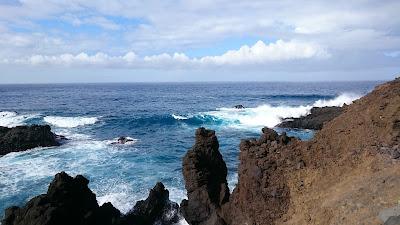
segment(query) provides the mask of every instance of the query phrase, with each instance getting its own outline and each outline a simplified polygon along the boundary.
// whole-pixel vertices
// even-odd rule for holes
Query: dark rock
[[[229,190],[226,178],[227,174],[227,167],[219,151],[219,144],[214,131],[203,128],[196,129],[196,140],[194,145],[183,158],[183,175],[185,179],[185,185],[187,192],[188,200],[182,200],[181,207],[182,213],[188,223],[197,225],[206,224],[226,224],[221,214],[221,207],[229,200]]]
[[[313,107],[311,110],[310,114],[306,115],[299,118],[284,118],[282,123],[281,123],[276,127],[288,128],[309,129],[318,130],[322,129],[324,123],[331,121],[333,119],[338,116],[343,112],[343,108],[341,107]]]
[[[392,216],[383,224],[386,225],[400,225],[400,216]]]
[[[0,155],[4,155],[11,152],[16,152],[34,148],[37,147],[45,147],[56,146],[60,145],[56,138],[55,134],[51,132],[50,126],[46,125],[34,125],[30,126],[19,126],[12,128],[0,127]]]
[[[120,216],[120,212],[109,204],[99,207],[97,203],[96,197],[87,186],[89,181],[85,178],[79,175],[73,178],[64,172],[57,174],[51,183],[46,194],[37,196],[30,200],[26,205],[21,208],[17,207],[11,207],[6,210],[3,225],[24,225],[28,224],[53,225],[69,225],[74,224],[78,225],[82,224],[89,225],[107,225],[116,224]]]
[[[166,225],[173,224],[178,222],[180,218],[179,213],[179,206],[177,203],[169,201],[169,191],[165,189],[164,185],[160,182],[155,185],[155,187],[150,190],[150,194],[146,200],[138,201],[131,212],[126,215],[123,220],[122,224],[133,224],[148,225],[159,224]]]
[[[235,105],[234,108],[237,109],[245,109],[245,107],[243,105],[239,104],[240,105]]]
[[[178,222],[180,218],[179,209],[179,204],[169,201],[169,193],[162,183],[158,183],[150,192],[149,196],[146,200],[137,202],[132,211],[124,216],[110,203],[106,203],[99,207],[95,195],[88,187],[89,180],[80,175],[73,178],[64,172],[57,174],[49,186],[47,193],[33,198],[24,206],[20,208],[15,206],[9,207],[5,212],[5,216],[2,222],[3,225],[29,225],[33,224],[38,225],[104,225],[151,225],[155,224],[168,225]]]
[[[118,138],[116,142],[112,142],[111,144],[125,144],[129,142],[133,142],[134,140],[130,138],[122,136]]]

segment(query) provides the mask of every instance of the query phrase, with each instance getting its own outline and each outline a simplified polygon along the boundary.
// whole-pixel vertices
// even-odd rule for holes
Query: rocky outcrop
[[[228,224],[272,224],[276,219],[280,218],[288,211],[290,203],[290,191],[285,179],[285,175],[284,165],[289,161],[296,166],[301,167],[305,166],[303,161],[298,160],[296,156],[285,158],[280,155],[284,148],[297,142],[298,140],[283,133],[279,136],[274,130],[267,128],[263,128],[263,133],[259,139],[243,140],[240,145],[240,163],[238,173],[240,177],[237,185],[230,199],[229,207],[226,208],[225,217]]]
[[[157,183],[155,187],[150,191],[150,195],[146,200],[138,202],[130,213],[123,215],[110,203],[106,203],[101,206],[98,205],[95,194],[88,188],[89,181],[81,175],[72,178],[63,171],[55,176],[48,189],[47,193],[33,198],[24,207],[11,207],[6,209],[4,218],[2,222],[3,225],[29,225],[33,224],[38,225],[113,225],[151,225],[157,222],[164,225],[172,224],[177,222],[179,218],[178,205],[169,201],[169,192],[164,187],[162,183]]]
[[[308,129],[318,130],[322,129],[324,123],[331,121],[333,119],[338,116],[343,112],[344,108],[342,107],[337,107],[333,106],[331,107],[313,107],[308,115],[297,118],[284,118],[283,120],[277,127],[287,128]]]
[[[185,179],[185,185],[187,192],[188,200],[183,200],[181,204],[182,213],[187,221],[191,224],[214,224],[225,224],[225,223],[221,215],[221,206],[227,202],[229,197],[229,190],[226,179],[227,173],[227,167],[219,151],[219,144],[215,132],[204,128],[199,128],[196,132],[196,140],[194,145],[183,158],[183,175]]]
[[[155,224],[168,225],[173,224],[179,222],[180,218],[179,213],[179,205],[176,203],[169,200],[169,191],[165,189],[164,185],[160,182],[155,185],[155,187],[150,190],[150,194],[146,200],[138,201],[130,213],[129,213],[121,220],[124,221],[120,224],[130,225],[133,220],[136,224],[145,225],[151,225]]]
[[[206,195],[189,194],[195,190],[201,190],[205,193],[209,190],[218,190],[206,187],[201,175],[204,170],[208,177],[218,177],[222,181],[220,170],[211,170],[196,165],[185,157],[184,170],[189,203],[193,205],[191,213],[183,213],[190,224],[216,224],[209,216],[197,217],[202,219],[193,219],[196,212],[211,208],[208,212],[214,213],[223,223],[231,225],[254,224],[260,225],[279,224],[314,225],[337,224],[391,224],[397,221],[397,217],[391,217],[381,220],[378,215],[383,210],[397,206],[400,193],[400,161],[398,155],[400,149],[400,79],[379,86],[371,93],[348,106],[342,113],[325,124],[311,141],[302,141],[288,137],[284,134],[279,135],[271,129],[265,128],[260,139],[243,140],[240,145],[240,163],[238,173],[238,183],[227,202],[210,204]],[[216,158],[204,157],[204,161],[217,161],[222,165],[217,155]],[[208,149],[196,142],[195,147],[197,152],[203,152],[200,148]],[[212,131],[208,131],[212,139],[216,140]],[[196,160],[202,157],[190,157]],[[219,146],[214,141],[212,146]]]
[[[46,125],[33,125],[31,126],[19,126],[12,128],[0,127],[0,155],[4,155],[11,152],[15,152],[22,151],[33,148],[38,147],[43,147],[58,146],[57,136],[51,132],[50,126]]]

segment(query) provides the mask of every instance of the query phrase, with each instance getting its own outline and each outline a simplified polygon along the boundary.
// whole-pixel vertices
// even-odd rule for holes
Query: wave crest
[[[5,111],[1,111],[0,114],[0,126],[7,127],[11,128],[12,127],[24,125],[26,124],[28,120],[35,118],[39,115],[35,114],[33,114],[21,115],[16,112]]]
[[[204,112],[193,115],[185,116],[172,114],[172,117],[178,120],[184,121],[186,123],[196,125],[205,125],[203,124],[211,125],[224,126],[242,129],[258,129],[265,126],[269,127],[273,127],[279,124],[283,118],[287,118],[291,117],[296,118],[307,115],[313,107],[338,106],[342,106],[345,104],[350,104],[355,100],[361,97],[360,95],[345,93],[331,99],[322,99],[315,101],[312,105],[288,106],[283,105],[281,106],[274,106],[267,104],[252,108],[239,109],[231,108],[218,108],[214,111]]]
[[[98,118],[96,117],[70,117],[52,116],[47,116],[42,119],[46,122],[57,127],[68,128],[72,128],[80,126],[95,124],[98,120]]]

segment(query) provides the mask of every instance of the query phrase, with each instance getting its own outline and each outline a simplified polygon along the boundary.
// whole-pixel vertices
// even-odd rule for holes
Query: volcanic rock
[[[196,130],[196,140],[194,145],[183,158],[183,175],[185,179],[185,185],[187,192],[188,200],[183,200],[181,204],[182,213],[188,223],[201,225],[202,224],[225,224],[225,223],[220,214],[221,206],[229,200],[229,190],[226,178],[227,174],[227,167],[219,151],[219,144],[215,132],[204,128],[200,128]]]
[[[51,132],[50,126],[46,125],[34,125],[30,126],[19,126],[11,128],[4,127],[0,127],[0,155],[4,155],[11,152],[15,152],[22,151],[33,148],[38,147],[45,147],[56,146],[60,145],[56,138],[55,134]]]
[[[49,225],[93,224],[102,225],[115,224],[114,222],[118,220],[120,215],[119,211],[109,205],[99,207],[97,203],[96,197],[87,186],[89,181],[80,174],[74,178],[63,172],[57,174],[51,183],[46,194],[37,196],[30,200],[26,205],[21,208],[17,207],[13,207],[6,209],[3,225],[28,225],[26,224]]]
[[[343,111],[343,107],[338,107],[332,106],[334,107],[313,107],[308,115],[300,117],[301,118],[286,118],[282,120],[284,121],[277,125],[277,127],[287,128],[308,129],[318,130],[322,129],[324,123],[328,122],[340,115]]]
[[[313,225],[339,224],[343,225],[366,224],[388,224],[399,221],[397,216],[383,222],[378,216],[381,211],[398,205],[400,193],[400,163],[397,152],[400,141],[400,78],[377,87],[374,91],[345,108],[341,114],[325,124],[311,141],[301,141],[283,134],[279,135],[271,129],[265,128],[259,139],[243,140],[240,145],[240,163],[238,173],[238,183],[228,201],[222,204],[214,203],[207,196],[207,190],[215,190],[216,185],[209,187],[208,179],[203,178],[216,177],[223,182],[219,169],[211,170],[206,167],[195,166],[201,163],[206,164],[215,159],[211,157],[196,157],[192,148],[184,158],[184,176],[188,193],[188,200],[182,203],[182,207],[186,208],[185,217],[190,224],[216,224],[210,215],[215,215],[226,224],[232,225],[255,224],[259,225],[280,224]],[[215,140],[211,146],[218,146],[214,132],[207,130],[208,135],[200,136],[196,134],[195,152],[202,152],[208,148],[197,144],[197,139],[206,140]],[[218,161],[219,166],[225,164]],[[193,194],[197,191],[203,194]]]
[[[165,189],[164,185],[162,183],[158,182],[153,189],[150,190],[150,194],[146,200],[138,201],[132,210],[123,219],[122,224],[132,224],[132,220],[135,224],[142,225],[150,225],[157,224],[168,225],[173,224],[178,222],[180,218],[179,211],[179,205],[176,203],[169,200],[169,191]]]
[[[234,108],[237,109],[245,109],[245,107],[243,105],[239,104],[240,105],[235,105]]]
[[[124,216],[110,203],[105,203],[101,206],[98,205],[95,194],[88,188],[89,181],[81,175],[72,178],[63,171],[55,176],[48,189],[47,193],[34,197],[24,206],[20,208],[15,206],[6,209],[4,218],[2,222],[3,225],[97,225],[151,225],[155,223],[162,225],[169,225],[175,223],[180,219],[179,208],[178,204],[169,200],[169,193],[162,183],[157,183],[155,187],[151,190],[149,196],[146,200],[137,202],[131,212]]]

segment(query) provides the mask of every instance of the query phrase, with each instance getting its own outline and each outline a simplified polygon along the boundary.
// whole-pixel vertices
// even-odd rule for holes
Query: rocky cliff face
[[[56,135],[51,132],[50,126],[46,125],[34,125],[32,126],[19,126],[12,128],[0,127],[0,156],[12,152],[24,151],[25,150],[37,147],[44,147],[57,146],[60,144],[56,139]]]
[[[290,138],[283,134],[279,135],[266,127],[258,140],[243,140],[240,145],[240,160],[238,184],[229,197],[229,201],[216,205],[219,220],[226,224],[344,224],[381,224],[387,220],[387,224],[396,219],[400,212],[397,208],[400,192],[400,113],[400,79],[379,86],[371,93],[343,109],[343,113],[325,124],[312,140],[305,142]],[[188,190],[188,201],[200,208],[210,205],[207,195],[192,195],[189,193],[205,190],[217,193],[220,189],[215,186],[195,185],[202,182],[201,176],[186,175],[186,186]],[[190,224],[217,224],[206,217],[202,220],[192,220],[196,211],[184,214]],[[183,171],[196,171],[195,174],[202,174],[202,166],[189,167],[191,158],[186,156]],[[205,170],[208,177],[217,177],[222,180],[220,170]],[[217,162],[223,166],[219,159],[205,158],[204,160]],[[202,146],[196,143],[194,147],[200,153]],[[382,216],[387,212],[394,214]]]

